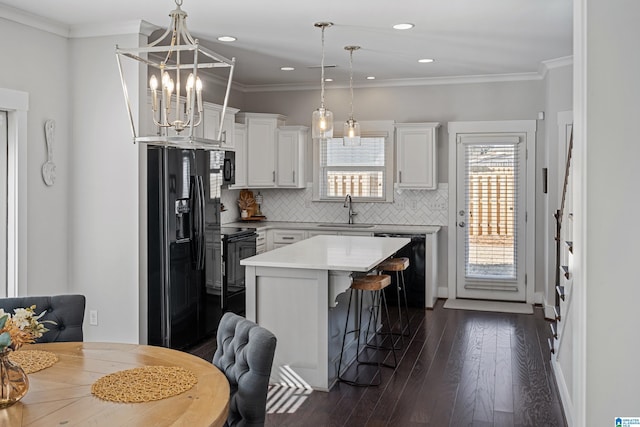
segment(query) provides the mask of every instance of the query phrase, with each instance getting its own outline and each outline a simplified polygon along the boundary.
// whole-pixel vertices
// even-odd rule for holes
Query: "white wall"
[[[115,57],[115,44],[125,47],[138,46],[140,42],[138,35],[70,39],[73,91],[71,106],[73,121],[73,148],[70,158],[72,169],[70,192],[72,219],[69,230],[71,268],[70,273],[71,290],[87,296],[87,310],[98,310],[99,326],[90,326],[85,322],[85,340],[92,341],[138,342],[139,254],[138,220],[139,199],[138,188],[138,146],[133,144]],[[135,111],[141,82],[136,63],[131,60],[124,72],[129,75],[128,88]]]
[[[640,146],[636,127],[640,113],[640,52],[638,45],[640,34],[637,18],[640,14],[640,3],[632,0],[612,0],[607,2],[584,0],[580,4],[586,7],[586,31],[583,41],[586,45],[586,87],[580,89],[586,101],[586,140],[576,140],[582,147],[585,161],[581,183],[586,190],[580,201],[587,210],[582,212],[585,220],[583,248],[579,248],[583,259],[586,299],[586,335],[586,380],[585,425],[592,426],[612,425],[615,416],[629,416],[640,417],[640,396],[637,388],[640,383],[640,350],[638,306],[640,295],[638,268],[639,259],[640,225],[633,217],[640,209],[639,185],[640,181]]]
[[[572,80],[573,66],[569,64],[565,66],[550,68],[544,79],[545,89],[545,126],[546,130],[544,147],[545,151],[538,168],[539,174],[544,167],[548,168],[548,192],[545,196],[540,190],[537,217],[539,221],[538,247],[540,251],[539,257],[540,263],[538,270],[542,273],[536,276],[539,283],[538,288],[544,290],[545,302],[546,306],[553,306],[555,302],[556,247],[555,240],[556,223],[553,215],[559,207],[560,195],[557,188],[563,184],[566,159],[558,156],[558,113],[572,110]],[[537,182],[542,183],[541,175]]]
[[[69,50],[66,38],[0,18],[0,49],[3,59],[0,68],[0,87],[29,93],[27,165],[27,217],[19,219],[27,221],[27,235],[22,237],[27,245],[27,256],[28,282],[19,283],[20,294],[40,295],[66,293],[70,292],[69,279],[68,244],[70,204],[69,195],[71,168],[69,157],[71,146],[70,81]],[[44,122],[52,118],[56,123],[53,160],[56,165],[57,178],[53,187],[46,186],[42,178],[42,165],[47,159],[44,131]]]

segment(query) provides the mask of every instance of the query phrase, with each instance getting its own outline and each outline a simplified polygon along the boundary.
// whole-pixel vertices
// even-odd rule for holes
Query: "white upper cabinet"
[[[278,187],[305,188],[305,171],[306,147],[311,143],[308,140],[309,128],[305,126],[282,126],[277,131],[277,158],[276,181]]]
[[[238,123],[236,123],[234,127],[235,153],[235,184],[230,188],[247,188],[247,138],[246,125]]]
[[[257,113],[240,113],[236,115],[236,119],[239,123],[246,124],[247,128],[247,185],[250,187],[265,188],[270,187],[276,187],[276,173],[277,151],[276,131],[278,127],[283,126],[286,118],[285,116],[275,114]]]
[[[440,123],[404,123],[395,125],[396,129],[396,183],[399,188],[424,189],[437,189],[437,129]]]

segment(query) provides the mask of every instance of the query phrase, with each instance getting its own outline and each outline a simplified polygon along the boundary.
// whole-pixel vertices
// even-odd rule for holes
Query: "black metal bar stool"
[[[338,368],[338,380],[347,384],[355,386],[375,386],[381,384],[381,367],[387,367],[395,369],[397,366],[397,360],[394,345],[387,349],[381,346],[379,339],[380,333],[376,331],[381,307],[380,302],[386,315],[386,321],[389,322],[389,314],[383,289],[390,285],[392,278],[388,275],[368,275],[354,278],[350,287],[350,292],[347,313]],[[356,357],[355,361],[356,365],[373,365],[378,367],[369,383],[361,382],[357,380],[357,374],[355,380],[350,380],[343,377],[342,372],[342,362],[345,348],[346,338],[349,333],[357,333]],[[367,321],[369,326],[373,321],[375,345],[369,347],[376,350],[376,362],[360,360],[360,349],[361,345],[360,340],[362,326],[363,300],[363,295],[368,292],[371,297],[370,317]],[[358,320],[353,330],[348,330],[351,309],[354,293],[356,293],[356,298],[359,298]],[[393,365],[381,361],[381,356],[378,352],[388,350],[392,352],[394,361]],[[369,327],[367,327],[364,346],[366,347],[369,337]]]
[[[403,257],[396,258],[389,258],[378,265],[376,269],[379,273],[390,272],[395,272],[396,276],[396,289],[397,295],[398,313],[400,332],[395,334],[403,336],[410,336],[411,332],[409,320],[409,315],[404,271],[409,267],[409,258]],[[407,327],[403,326],[402,311],[404,312]],[[403,310],[400,294],[403,295],[404,308]]]

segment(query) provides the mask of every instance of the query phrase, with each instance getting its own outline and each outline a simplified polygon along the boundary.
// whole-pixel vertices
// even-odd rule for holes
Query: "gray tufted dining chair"
[[[225,426],[234,427],[243,427],[264,426],[266,414],[266,403],[269,380],[277,341],[275,336],[271,332],[244,318],[233,313],[227,312],[223,316],[220,322],[217,333],[217,347],[213,359],[213,364],[225,374],[230,384],[230,393],[229,414]]]
[[[0,298],[0,307],[7,313],[13,314],[15,308],[24,308],[36,305],[35,313],[39,314],[46,310],[46,314],[40,320],[50,320],[55,322],[55,324],[45,324],[46,328],[50,330],[37,340],[36,343],[83,341],[83,323],[86,301],[84,295],[71,295],[41,296],[32,296],[5,298]]]

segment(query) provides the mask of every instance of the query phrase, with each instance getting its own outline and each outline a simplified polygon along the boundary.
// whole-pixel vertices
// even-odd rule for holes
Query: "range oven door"
[[[249,235],[245,235],[237,237],[232,236],[224,238],[223,261],[224,265],[223,276],[222,303],[223,311],[230,311],[244,316],[245,310],[245,267],[239,264],[242,259],[256,255],[256,233]]]

